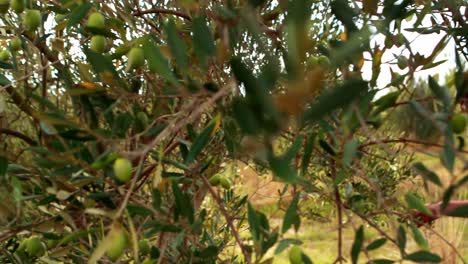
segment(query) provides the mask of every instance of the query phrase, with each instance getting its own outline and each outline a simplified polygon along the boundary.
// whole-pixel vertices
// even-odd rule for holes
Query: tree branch
[[[171,10],[160,8],[155,8],[146,10],[138,11],[137,11],[131,14],[135,16],[140,16],[140,17],[146,14],[168,14],[177,16],[185,19],[189,21],[191,21],[191,20],[190,16],[186,14],[175,10]]]
[[[12,130],[8,129],[0,128],[0,134],[4,134],[8,135],[13,136],[22,140],[32,146],[37,146],[38,144],[36,141],[29,137],[17,131]]]

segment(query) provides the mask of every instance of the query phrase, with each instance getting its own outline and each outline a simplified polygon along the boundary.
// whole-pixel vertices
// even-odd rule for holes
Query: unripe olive
[[[146,259],[140,264],[154,264],[157,262],[155,260],[147,258],[148,259]]]
[[[39,237],[34,236],[34,237],[29,238],[26,244],[26,251],[30,256],[39,257],[43,255],[46,251],[46,247],[45,246],[42,242]]]
[[[105,37],[100,35],[96,35],[91,38],[90,48],[92,50],[99,53],[104,53],[106,50],[107,42]]]
[[[127,70],[138,68],[144,65],[145,61],[144,53],[143,49],[138,47],[133,47],[135,48],[131,48],[129,52],[127,54],[128,59],[127,66]]]
[[[102,14],[98,12],[94,12],[89,16],[87,24],[87,27],[98,29],[105,29],[105,18]]]
[[[290,249],[289,254],[289,259],[291,264],[303,264],[302,255],[302,251],[298,246],[294,246]]]
[[[318,57],[318,64],[324,67],[328,67],[330,65],[330,61],[328,57],[326,56],[322,55]]]
[[[219,181],[219,182],[224,189],[228,189],[227,190],[231,188],[231,184],[230,180],[224,177],[221,177]]]
[[[314,56],[310,56],[312,57],[308,58],[307,62],[307,66],[312,67],[318,65],[318,58]]]
[[[64,20],[67,16],[68,15],[57,13],[55,16],[54,20],[58,23],[59,23]]]
[[[145,112],[141,111],[137,113],[137,118],[141,123],[145,128],[148,125],[149,121],[148,117]]]
[[[467,124],[467,122],[466,118],[463,114],[459,113],[458,113],[454,115],[453,116],[450,123],[454,133],[455,133],[459,134],[464,132],[466,128]]]
[[[13,38],[10,42],[10,47],[11,51],[19,51],[17,50],[21,49],[22,42],[20,38],[18,37]]]
[[[125,232],[122,227],[118,226],[119,227],[114,227],[110,232],[109,236],[109,240],[112,241],[110,245],[107,250],[107,256],[108,256],[110,260],[115,261],[120,258],[123,254],[128,244],[127,236]]]
[[[139,250],[142,255],[145,255],[149,253],[151,248],[149,243],[148,240],[144,239],[143,239],[138,242],[138,246]]]
[[[7,13],[10,5],[10,0],[0,0],[0,14],[4,14]]]
[[[27,10],[23,17],[23,23],[27,31],[34,31],[40,26],[42,18],[41,19],[41,14],[39,10],[30,9],[28,10]]]
[[[132,175],[132,164],[128,159],[121,158],[117,159],[116,159],[113,166],[114,174],[118,181],[122,183],[125,183],[129,181]]]
[[[11,7],[14,12],[19,13],[23,12],[25,8],[25,4],[26,6],[25,0],[11,0]]]
[[[0,51],[0,61],[6,61],[10,59],[10,52],[9,54],[8,50],[4,50]]]
[[[214,175],[216,176],[212,176],[209,180],[209,182],[212,186],[216,186],[220,184],[220,179],[221,179],[220,175]]]

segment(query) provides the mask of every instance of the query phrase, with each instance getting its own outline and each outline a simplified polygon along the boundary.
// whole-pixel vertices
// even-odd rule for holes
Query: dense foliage
[[[312,263],[314,258],[303,253],[299,241],[288,237],[288,232],[300,230],[301,224],[332,216],[338,234],[336,262],[392,263],[404,259],[417,262],[440,262],[441,258],[430,251],[410,210],[429,213],[417,189],[405,194],[396,192],[399,184],[407,180],[445,188],[444,203],[465,185],[468,177],[454,172],[455,162],[467,165],[465,141],[468,103],[468,81],[464,66],[467,58],[466,9],[462,0],[435,1],[349,0],[317,1],[313,0],[271,1],[260,0],[172,1],[0,0],[0,20],[3,40],[0,55],[0,253],[0,263],[60,262],[72,263],[121,261],[139,263],[267,263],[284,250],[289,250],[291,264]],[[260,172],[272,173],[285,186],[277,201],[284,213],[281,225],[275,224],[242,193],[243,178],[235,173],[237,164],[248,164]],[[454,41],[457,57],[451,84],[446,85],[431,77],[420,85],[413,85],[415,72],[440,65],[437,55]],[[440,161],[451,176],[450,186],[442,186],[439,176],[405,150],[413,146],[437,149]],[[404,31],[444,35],[429,57],[419,54],[405,37]],[[401,253],[400,259],[373,259],[368,253],[386,244],[393,244]],[[382,64],[398,64],[402,71],[392,73],[391,80],[384,88],[376,85]],[[355,238],[350,252],[343,252],[342,229],[345,220],[354,224]],[[391,61],[382,61],[382,55],[396,47],[409,51],[398,55]],[[361,76],[364,64],[371,64],[372,77],[365,81]],[[415,251],[407,249],[408,239],[414,239],[421,248]],[[366,229],[376,229],[380,237],[367,238]],[[370,41],[377,36],[385,36],[385,44]],[[462,208],[456,213],[467,216],[467,208]],[[404,121],[421,120],[421,126]]]

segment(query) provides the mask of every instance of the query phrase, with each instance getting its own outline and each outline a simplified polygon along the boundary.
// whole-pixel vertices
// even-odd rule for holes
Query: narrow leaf
[[[410,209],[415,209],[423,213],[428,215],[432,215],[432,213],[424,204],[418,197],[411,193],[407,193],[405,196],[405,199]]]
[[[405,259],[419,263],[423,263],[427,262],[438,263],[442,261],[442,259],[437,255],[427,251],[419,251],[415,252],[406,256]]]
[[[352,246],[351,251],[351,255],[352,263],[354,264],[358,263],[358,261],[359,253],[361,252],[363,244],[364,238],[364,230],[362,225],[361,225],[355,234],[355,239]]]
[[[413,169],[425,179],[423,180],[427,180],[439,186],[443,186],[442,185],[441,181],[437,174],[428,169],[425,165],[420,162],[416,162],[418,163],[413,164]]]

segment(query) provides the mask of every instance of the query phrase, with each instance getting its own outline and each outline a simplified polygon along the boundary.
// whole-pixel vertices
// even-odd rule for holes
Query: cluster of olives
[[[144,65],[144,61],[145,61],[143,49],[139,47],[133,47],[127,54],[128,59],[127,70],[135,69],[140,67]],[[101,13],[97,12],[93,12],[88,18],[87,25],[88,28],[93,29],[97,32],[105,30],[105,17]],[[90,42],[90,49],[98,53],[102,53],[106,52],[107,48],[107,41],[106,37],[99,34],[92,35]]]
[[[232,184],[231,185],[231,181],[227,178],[220,175],[214,175],[216,176],[212,176],[209,180],[209,183],[213,186],[217,186],[221,185],[224,189],[230,189]]]
[[[26,0],[0,0],[0,14],[6,14],[10,8],[17,14],[22,14],[22,23],[26,31],[32,32],[36,30],[40,27],[42,20],[41,14],[39,10],[33,9],[28,9],[25,11],[26,4]],[[0,52],[0,61],[8,61],[10,58],[12,53],[16,52],[21,49],[22,43],[21,38],[15,37],[10,41],[9,46],[9,50],[3,48]]]
[[[105,18],[102,14],[98,12],[94,12],[88,17],[87,26],[89,28],[95,29],[98,30],[105,30]],[[93,35],[90,42],[90,46],[91,50],[96,51],[94,52],[102,53],[106,51],[107,45],[107,39],[103,36],[99,34],[95,34],[97,35]]]

